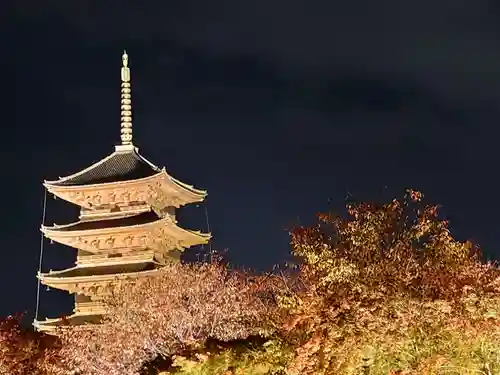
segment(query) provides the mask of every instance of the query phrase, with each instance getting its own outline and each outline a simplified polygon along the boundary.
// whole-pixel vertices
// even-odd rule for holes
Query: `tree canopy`
[[[270,274],[255,274],[247,271],[230,269],[217,258],[208,263],[176,264],[165,267],[161,276],[130,285],[118,286],[107,302],[109,313],[101,326],[75,327],[61,331],[57,339],[21,330],[16,320],[10,317],[0,325],[0,373],[47,375],[63,375],[76,371],[88,375],[125,375],[171,373],[198,375],[205,374],[288,374],[292,375],[419,374],[500,374],[500,271],[495,263],[483,261],[478,247],[467,241],[459,241],[452,236],[447,221],[441,217],[437,206],[425,204],[421,193],[409,189],[403,197],[381,205],[363,203],[347,205],[346,216],[321,212],[315,225],[295,228],[290,232],[291,254],[297,258],[296,266],[279,268]],[[39,372],[28,372],[37,367]]]

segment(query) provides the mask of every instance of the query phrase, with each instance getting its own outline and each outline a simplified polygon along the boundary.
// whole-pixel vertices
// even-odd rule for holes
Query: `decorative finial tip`
[[[122,56],[122,58],[123,66],[126,67],[128,66],[128,55],[125,49]]]

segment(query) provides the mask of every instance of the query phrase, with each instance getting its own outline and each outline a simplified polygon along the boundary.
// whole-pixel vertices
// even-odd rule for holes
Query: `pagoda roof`
[[[33,325],[38,331],[44,332],[50,334],[56,332],[58,328],[73,326],[92,325],[101,323],[104,315],[102,314],[88,314],[76,313],[66,317],[56,318],[49,318],[42,321],[34,320]]]
[[[160,220],[160,217],[152,211],[148,211],[133,216],[96,220],[80,220],[80,221],[64,225],[55,225],[51,227],[44,227],[45,229],[49,229],[64,232],[87,230],[95,230],[107,228],[120,228],[152,223]]]
[[[135,180],[152,176],[162,171],[162,168],[155,165],[143,157],[133,145],[117,146],[114,152],[101,160],[82,170],[74,174],[51,181],[45,181],[45,186],[79,186]]]
[[[175,249],[182,250],[189,247],[206,243],[210,240],[211,234],[179,227],[176,220],[170,215],[159,217],[153,210],[141,214],[121,218],[94,220],[81,220],[77,222],[64,225],[42,226],[41,230],[47,238],[65,245],[94,253],[112,252],[117,248],[138,249],[161,249],[167,251]]]
[[[58,271],[54,271],[44,274],[40,274],[41,277],[73,278],[103,276],[138,272],[155,270],[158,266],[154,261],[141,261],[140,262],[122,263],[118,263],[106,265],[78,266]]]
[[[122,280],[127,280],[158,275],[161,271],[161,264],[154,261],[141,261],[143,262],[125,263],[117,263],[109,265],[87,266],[79,266],[57,271],[51,271],[47,273],[38,273],[37,277],[43,285],[70,292],[88,295],[95,295],[101,293],[98,289],[111,285]],[[90,290],[95,287],[95,290]]]

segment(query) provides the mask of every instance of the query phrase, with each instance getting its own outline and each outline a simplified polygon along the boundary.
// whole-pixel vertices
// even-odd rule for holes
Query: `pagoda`
[[[69,224],[48,226],[42,225],[41,230],[44,236],[52,241],[77,249],[77,258],[74,266],[67,269],[38,274],[39,283],[50,287],[67,291],[75,295],[74,313],[67,317],[33,321],[35,328],[48,333],[54,332],[58,326],[93,324],[99,323],[106,312],[103,300],[117,283],[129,282],[158,275],[162,267],[171,262],[178,261],[183,250],[192,246],[205,244],[210,240],[211,234],[184,229],[177,225],[176,209],[184,205],[203,201],[208,193],[181,182],[167,173],[166,169],[156,166],[142,156],[132,141],[132,112],[130,70],[128,66],[128,56],[125,51],[122,57],[121,80],[121,142],[110,155],[77,173],[51,181],[45,181],[44,186],[50,194],[81,207],[78,221]]]

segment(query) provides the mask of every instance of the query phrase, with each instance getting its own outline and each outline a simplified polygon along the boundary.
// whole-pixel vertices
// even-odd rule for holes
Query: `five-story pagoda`
[[[165,168],[159,168],[141,156],[132,142],[132,117],[130,71],[128,65],[128,55],[124,52],[121,73],[121,142],[110,155],[81,171],[54,181],[44,181],[44,187],[53,195],[81,207],[79,221],[67,225],[42,226],[41,231],[50,240],[78,249],[76,265],[68,269],[37,274],[41,284],[75,294],[75,306],[72,315],[66,318],[47,319],[43,321],[34,320],[34,325],[38,330],[49,332],[62,325],[97,324],[105,313],[102,300],[117,282],[132,282],[138,278],[153,277],[166,263],[178,260],[180,254],[185,248],[209,242],[210,234],[186,230],[176,225],[175,209],[187,204],[203,201],[207,193],[177,180],[168,174]]]

